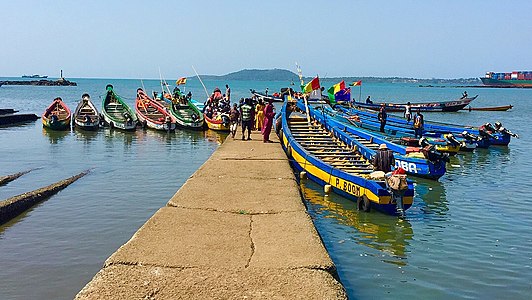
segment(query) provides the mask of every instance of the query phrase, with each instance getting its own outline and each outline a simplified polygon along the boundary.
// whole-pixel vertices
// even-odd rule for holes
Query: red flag
[[[357,81],[356,81],[350,84],[352,86],[359,86],[363,83],[362,82],[361,80]]]
[[[308,83],[305,86],[303,90],[304,93],[308,93],[313,91],[314,90],[320,89],[320,87],[319,78],[317,77],[313,79]]]

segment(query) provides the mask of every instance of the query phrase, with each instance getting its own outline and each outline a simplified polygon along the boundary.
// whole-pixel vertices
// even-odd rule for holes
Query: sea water
[[[479,95],[471,106],[515,105],[509,112],[426,113],[425,119],[475,125],[498,121],[521,136],[506,147],[493,147],[452,157],[448,173],[437,182],[417,178],[414,205],[403,220],[376,212],[358,212],[354,203],[336,195],[324,196],[322,188],[306,180],[300,183],[312,218],[337,268],[341,280],[352,299],[442,299],[457,298],[528,299],[532,288],[532,223],[529,186],[531,135],[530,122],[532,90],[466,88],[470,96]],[[167,202],[192,173],[207,159],[226,136],[211,132],[178,131],[169,134],[140,129],[130,133],[113,130],[53,132],[44,130],[40,120],[23,125],[0,128],[0,176],[31,169],[31,172],[0,188],[0,200],[44,186],[89,169],[90,173],[57,194],[0,227],[0,299],[71,299],[94,275],[113,252],[128,240],[141,225]],[[71,79],[79,83],[77,87],[0,86],[0,108],[14,108],[23,112],[41,114],[54,98],[60,96],[73,110],[84,92],[88,92],[99,109],[106,84],[113,84],[116,92],[132,106],[137,88],[142,87],[148,92],[161,90],[160,80],[106,79]],[[363,82],[362,89],[353,86],[352,97],[365,99],[370,94],[374,101],[405,102],[454,100],[462,94],[463,88],[422,88],[415,84],[369,84]],[[231,87],[233,101],[249,96],[249,89],[275,91],[290,84],[289,80],[276,82],[206,80],[207,94],[217,86],[225,93],[225,83]],[[197,79],[189,79],[184,90],[201,102],[207,97],[203,87]]]

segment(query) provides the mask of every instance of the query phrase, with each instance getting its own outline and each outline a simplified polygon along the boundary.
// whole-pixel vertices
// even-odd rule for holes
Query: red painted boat
[[[157,130],[162,130],[167,131],[176,129],[176,121],[169,111],[160,104],[155,101],[148,96],[146,94],[140,87],[137,91],[137,95],[135,105],[135,111],[142,126],[150,128]]]

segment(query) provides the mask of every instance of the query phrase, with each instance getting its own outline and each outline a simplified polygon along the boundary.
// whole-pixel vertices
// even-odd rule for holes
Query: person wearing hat
[[[393,166],[395,165],[395,161],[394,157],[393,152],[389,150],[386,144],[381,144],[378,149],[378,150],[376,154],[373,158],[373,162],[374,170],[377,171],[382,171],[385,173],[391,172]]]

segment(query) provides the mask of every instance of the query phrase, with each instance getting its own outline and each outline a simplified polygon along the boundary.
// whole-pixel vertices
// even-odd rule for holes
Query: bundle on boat
[[[286,102],[283,106],[280,117],[281,128],[277,128],[284,149],[295,169],[301,172],[307,177],[320,185],[356,202],[358,209],[369,212],[372,208],[392,215],[399,215],[412,206],[414,191],[412,182],[406,180],[406,175],[384,176],[383,172],[374,172],[371,164],[361,153],[345,145],[315,120],[308,123],[306,115],[301,112],[296,112],[297,108],[294,104]]]

